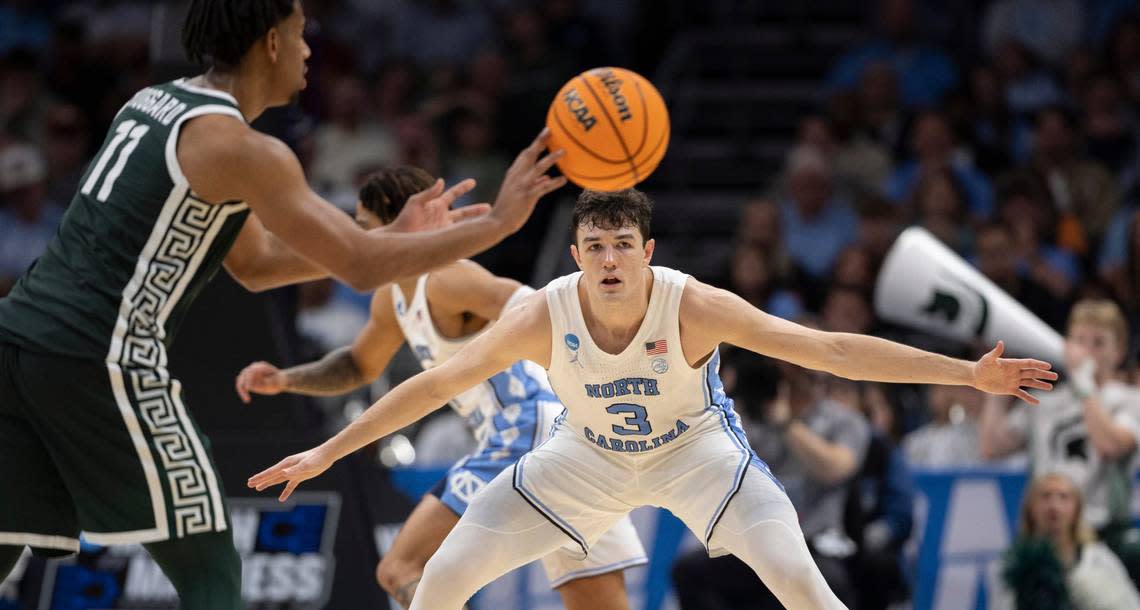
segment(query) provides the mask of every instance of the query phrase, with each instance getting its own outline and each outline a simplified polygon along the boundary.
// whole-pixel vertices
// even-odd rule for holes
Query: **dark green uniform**
[[[180,384],[167,371],[167,352],[175,330],[195,296],[217,271],[249,212],[243,203],[209,204],[195,197],[177,163],[176,148],[179,129],[187,119],[208,114],[242,116],[232,96],[175,82],[143,89],[118,113],[102,146],[89,167],[53,241],[0,304],[0,544],[75,551],[80,530],[92,543],[107,544],[173,541],[196,534],[229,532],[221,482],[213,466],[207,440],[199,433],[182,396]]]

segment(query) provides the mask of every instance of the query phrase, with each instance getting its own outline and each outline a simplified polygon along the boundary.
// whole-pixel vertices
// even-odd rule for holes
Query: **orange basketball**
[[[670,133],[668,111],[660,94],[650,82],[634,72],[620,68],[602,67],[589,70],[570,80],[559,92],[549,108],[546,123],[551,133],[547,145],[550,150],[564,149],[566,153],[557,163],[560,170],[569,180],[585,189],[611,191],[629,188],[646,179],[656,168],[666,152]]]

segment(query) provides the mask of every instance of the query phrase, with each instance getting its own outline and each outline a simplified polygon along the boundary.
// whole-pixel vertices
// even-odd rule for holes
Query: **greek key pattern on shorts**
[[[131,392],[148,431],[166,477],[178,537],[212,531],[215,524],[209,485],[204,469],[211,466],[199,463],[190,435],[196,434],[188,420],[182,417],[174,394],[178,391],[165,368],[165,356],[163,318],[172,306],[171,299],[178,298],[179,287],[195,269],[192,259],[201,248],[208,248],[207,236],[214,222],[218,221],[222,206],[210,205],[187,195],[175,211],[169,226],[149,264],[142,283],[133,299],[127,316],[128,328],[123,340],[123,351],[119,363],[129,379]]]

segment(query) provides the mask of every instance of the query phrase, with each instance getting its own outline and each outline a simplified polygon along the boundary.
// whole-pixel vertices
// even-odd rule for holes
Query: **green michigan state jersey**
[[[208,114],[227,114],[244,120],[232,95],[197,87],[180,80],[140,90],[117,114],[101,147],[88,168],[56,234],[43,255],[20,278],[7,298],[0,299],[0,340],[37,352],[96,359],[138,367],[165,367],[166,350],[183,315],[198,292],[217,271],[249,212],[243,202],[210,204],[195,196],[180,168],[175,152],[180,128],[189,119]]]

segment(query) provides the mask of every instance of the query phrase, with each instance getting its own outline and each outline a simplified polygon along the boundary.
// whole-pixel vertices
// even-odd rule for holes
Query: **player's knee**
[[[423,571],[423,566],[392,555],[385,555],[378,564],[376,570],[376,578],[379,585],[384,591],[391,595],[410,581],[419,578]]]

